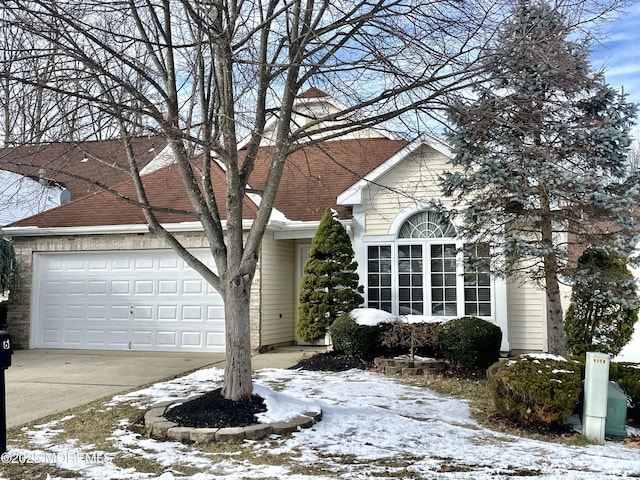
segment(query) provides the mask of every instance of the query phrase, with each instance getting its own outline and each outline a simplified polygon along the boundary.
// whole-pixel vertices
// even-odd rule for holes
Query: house
[[[433,315],[448,318],[473,314],[499,325],[503,332],[502,350],[546,351],[545,292],[519,279],[503,280],[485,272],[464,272],[456,257],[463,241],[455,237],[456,227],[434,207],[438,202],[447,203],[438,186],[438,173],[450,167],[451,151],[436,140],[425,138],[408,143],[381,130],[371,129],[356,133],[345,132],[336,138],[295,151],[289,158],[266,235],[252,289],[251,322],[251,344],[253,351],[295,342],[298,287],[312,237],[327,206],[336,208],[352,237],[367,306],[401,314]],[[53,348],[212,351],[224,351],[224,308],[219,295],[147,228],[139,207],[118,200],[110,192],[100,191],[38,215],[17,222],[4,230],[12,238],[19,261],[21,282],[11,293],[11,305],[8,322],[16,344],[30,348]],[[176,168],[164,157],[151,161],[143,178],[151,199],[178,210],[188,205]],[[186,213],[167,213],[160,217],[165,227],[174,232],[203,261],[214,267],[200,224]],[[335,109],[335,101],[314,88],[299,97],[297,122],[314,116],[314,112]],[[265,184],[271,150],[269,125],[250,184],[256,192]],[[251,222],[259,199],[253,194],[244,198],[245,221]],[[214,191],[224,187],[223,170],[214,168]],[[114,188],[124,194],[133,192],[131,183],[123,182]]]

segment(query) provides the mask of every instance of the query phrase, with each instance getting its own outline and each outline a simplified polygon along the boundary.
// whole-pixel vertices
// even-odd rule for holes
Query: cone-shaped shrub
[[[351,241],[344,227],[338,220],[335,211],[327,209],[314,236],[304,269],[300,297],[299,315],[297,333],[300,338],[308,342],[316,341],[324,337],[328,328],[338,316],[349,312],[362,304],[364,300],[362,295],[363,287],[359,285],[359,279]]]

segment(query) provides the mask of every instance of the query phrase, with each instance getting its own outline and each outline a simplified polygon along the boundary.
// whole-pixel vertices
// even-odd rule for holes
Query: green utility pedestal
[[[605,435],[617,438],[625,438],[627,435],[626,427],[627,403],[627,397],[620,387],[614,382],[609,382],[607,400],[607,412],[605,424]]]

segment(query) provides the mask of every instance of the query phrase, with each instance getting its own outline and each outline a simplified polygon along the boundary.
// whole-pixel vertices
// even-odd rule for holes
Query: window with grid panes
[[[367,250],[368,257],[367,262],[368,270],[367,274],[368,296],[367,304],[369,308],[374,308],[392,313],[392,267],[391,246],[386,246],[369,246]]]
[[[450,221],[442,214],[432,211],[423,211],[410,216],[400,228],[395,243],[384,245],[369,245],[367,250],[368,272],[367,286],[368,306],[400,315],[408,314],[453,317],[463,315],[492,316],[492,294],[491,279],[488,269],[477,268],[473,271],[465,269],[462,259],[463,242],[455,240],[456,232]]]
[[[486,244],[465,247],[465,255],[473,254],[478,259],[472,267],[465,262],[464,282],[465,308],[465,315],[476,316],[483,316],[487,317],[492,315],[491,280],[488,266],[489,262],[489,246]]]
[[[403,315],[408,314],[422,315],[424,312],[423,281],[423,252],[422,245],[400,245],[398,248],[398,289],[399,313]]]

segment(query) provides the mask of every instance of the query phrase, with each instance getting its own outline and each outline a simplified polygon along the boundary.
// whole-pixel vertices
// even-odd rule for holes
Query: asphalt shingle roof
[[[0,148],[0,169],[20,174],[38,180],[42,174],[46,180],[60,185],[70,191],[73,200],[101,190],[95,181],[108,185],[115,185],[129,179],[129,166],[122,139],[111,140],[80,142],[68,142],[17,146]],[[166,142],[159,137],[140,137],[132,139],[131,143],[138,167],[142,168],[166,146]]]
[[[294,152],[288,157],[275,205],[289,220],[304,221],[320,220],[326,208],[331,207],[338,208],[341,218],[349,218],[351,213],[335,204],[337,196],[406,145],[406,141],[383,138],[336,140],[308,147]],[[139,206],[125,202],[109,192],[102,190],[41,214],[16,222],[11,226],[70,227],[145,224],[143,213]],[[193,212],[176,165],[171,165],[142,177],[151,204],[160,207]],[[252,189],[259,190],[263,189],[268,175],[273,147],[261,147],[249,184]],[[226,187],[224,173],[216,164],[212,169],[212,183],[222,218],[226,218],[225,201]],[[178,223],[198,220],[193,213],[157,213],[161,223]],[[121,195],[136,198],[133,182],[127,181],[118,185],[116,189]],[[258,207],[245,196],[243,219],[253,219]]]

